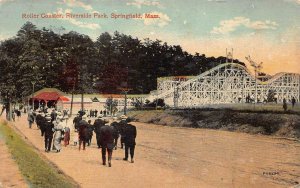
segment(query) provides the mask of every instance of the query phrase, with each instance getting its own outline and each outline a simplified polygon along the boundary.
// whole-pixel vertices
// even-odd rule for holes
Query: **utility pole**
[[[68,83],[72,86],[71,97],[71,102],[69,118],[70,116],[71,118],[73,111],[74,95],[76,83],[78,82],[78,72],[77,61],[77,57],[72,53],[73,54],[71,58],[69,60],[66,71],[67,71],[67,77],[69,77],[70,82]],[[73,50],[75,43],[74,37],[72,34],[71,41],[71,47]]]
[[[127,112],[127,91],[123,92],[125,93],[125,98],[124,111],[124,115],[128,114],[127,113],[126,110]]]
[[[84,95],[82,90],[81,95],[81,108],[83,112],[84,108],[84,103],[83,105],[84,101]]]
[[[72,115],[73,105],[74,96],[75,82],[76,81],[72,80],[73,82],[73,86],[71,96],[71,101],[70,112],[69,117],[73,116]]]
[[[124,95],[124,115],[128,114],[127,113],[127,95],[130,90],[133,90],[129,88],[119,88],[119,90],[121,90]]]
[[[112,118],[112,112],[113,98],[111,94],[110,99],[110,114]]]
[[[36,83],[36,81],[31,81],[31,82],[33,86],[32,99],[32,107],[34,111],[34,99],[33,96],[34,98],[34,93],[35,87],[34,87]]]

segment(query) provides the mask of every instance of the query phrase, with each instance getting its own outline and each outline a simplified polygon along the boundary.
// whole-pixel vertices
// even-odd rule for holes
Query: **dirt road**
[[[16,163],[12,158],[11,154],[9,152],[8,148],[5,144],[4,138],[3,140],[0,134],[0,136],[0,183],[0,188],[13,187],[23,188],[27,188],[28,187],[23,177],[22,176]]]
[[[41,153],[54,163],[67,174],[73,178],[83,187],[187,187],[290,187],[296,185],[300,180],[300,143],[283,139],[263,136],[212,130],[167,127],[140,123],[134,123],[137,127],[138,134],[137,141],[135,163],[133,164],[123,161],[124,151],[118,148],[113,154],[112,168],[101,165],[101,151],[96,148],[95,136],[94,135],[92,146],[88,147],[86,151],[78,151],[78,148],[72,145],[65,148],[59,153],[44,153],[44,146],[43,139],[40,135],[40,131],[35,128],[31,129],[27,127],[26,117],[23,117],[15,123],[17,128],[39,149]]]

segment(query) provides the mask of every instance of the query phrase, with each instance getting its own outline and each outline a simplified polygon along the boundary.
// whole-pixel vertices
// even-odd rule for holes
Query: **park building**
[[[76,114],[83,107],[84,110],[89,110],[106,111],[110,114],[110,111],[116,113],[124,111],[125,101],[125,96],[120,94],[83,94],[83,98],[81,94],[74,94],[74,95],[67,93],[65,93],[55,88],[45,88],[36,92],[29,96],[27,101],[30,106],[34,103],[34,109],[43,108],[51,108],[53,107],[60,111],[65,110],[70,111],[72,105],[72,114]],[[144,101],[147,95],[135,95],[127,94],[126,99],[127,108],[132,108],[137,101]],[[108,102],[109,101],[113,101],[113,105],[111,105],[111,110]]]

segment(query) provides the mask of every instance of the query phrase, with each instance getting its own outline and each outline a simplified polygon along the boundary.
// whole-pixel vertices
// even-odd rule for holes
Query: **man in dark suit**
[[[107,125],[105,125],[100,128],[101,148],[102,146],[102,157],[103,165],[106,165],[106,150],[108,154],[108,163],[110,168],[111,166],[111,162],[112,154],[114,146],[114,127]]]
[[[73,120],[74,127],[77,132],[78,132],[79,127],[79,123],[82,119],[82,118],[79,113],[77,115]]]
[[[38,128],[40,129],[42,118],[41,112],[38,112],[36,115],[36,123]]]
[[[121,120],[119,123],[119,130],[121,137],[120,141],[121,143],[121,148],[122,150],[125,142],[125,137],[126,137],[125,133],[125,129],[127,125],[127,116],[123,115],[120,116]]]
[[[113,121],[111,124],[112,127],[114,127],[114,136],[113,134],[114,140],[114,146],[115,150],[117,150],[117,146],[119,135],[119,123],[117,122],[117,118],[115,117],[114,116]]]
[[[95,110],[95,114],[94,114],[96,118],[98,116],[98,112],[96,108]]]
[[[51,120],[52,122],[56,120],[57,114],[54,108],[51,113]]]
[[[83,150],[85,150],[86,143],[88,139],[88,122],[86,121],[87,117],[85,114],[83,117],[82,115],[82,120],[79,121],[79,131],[78,129],[79,135],[79,150],[81,150],[81,143],[83,146]]]
[[[99,118],[95,120],[94,125],[94,131],[96,135],[97,145],[99,149],[101,146],[101,142],[100,137],[101,139],[100,130],[102,126],[104,126],[106,121],[103,119],[103,115],[101,114],[97,117]]]
[[[89,147],[91,144],[91,139],[92,141],[94,127],[91,123],[91,120],[88,120],[88,125],[87,130],[88,134],[87,143]]]
[[[43,113],[41,113],[40,124],[41,136],[44,136],[45,132],[45,126],[47,121],[45,117],[45,114]]]
[[[45,134],[44,132],[45,144],[45,152],[49,152],[50,151],[53,137],[53,130],[54,126],[52,122],[51,121],[51,116],[48,115],[45,117],[46,121],[45,120],[43,127],[44,125]]]
[[[124,139],[125,145],[125,158],[122,160],[128,160],[128,152],[130,149],[131,163],[134,163],[134,154],[136,142],[135,141],[137,135],[137,131],[135,126],[131,124],[127,124],[125,127],[125,141]],[[129,118],[127,118],[126,122],[130,122],[132,120]]]
[[[27,119],[29,123],[29,127],[31,130],[32,125],[34,122],[34,117],[33,112],[31,109],[28,114],[28,118]]]

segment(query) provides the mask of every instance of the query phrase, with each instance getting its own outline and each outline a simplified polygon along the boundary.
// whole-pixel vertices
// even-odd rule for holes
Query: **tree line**
[[[0,80],[1,96],[4,97],[19,100],[31,94],[33,90],[33,84],[35,87],[35,91],[47,87],[53,87],[69,93],[121,93],[120,88],[130,88],[130,93],[140,94],[149,92],[156,89],[157,83],[156,81],[157,77],[191,75],[197,75],[213,67],[226,61],[226,57],[207,57],[203,54],[197,53],[193,55],[185,51],[178,45],[169,45],[165,42],[158,40],[151,40],[148,38],[142,40],[116,31],[112,34],[104,32],[94,41],[88,36],[72,31],[64,34],[60,34],[61,29],[45,28],[40,29],[30,22],[26,22],[17,33],[15,37],[0,42],[0,67],[1,75]],[[234,63],[245,64],[237,60],[234,60]]]

